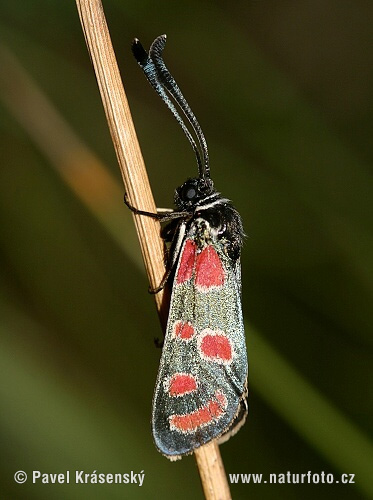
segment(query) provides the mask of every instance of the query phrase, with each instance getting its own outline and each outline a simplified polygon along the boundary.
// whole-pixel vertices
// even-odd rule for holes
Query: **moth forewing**
[[[217,238],[212,238],[201,225],[192,222],[180,252],[173,283],[168,321],[165,339],[154,396],[152,426],[156,446],[162,453],[170,458],[190,453],[196,448],[224,434],[236,425],[235,419],[243,419],[245,415],[239,415],[247,377],[247,360],[240,297],[240,286],[235,268]]]

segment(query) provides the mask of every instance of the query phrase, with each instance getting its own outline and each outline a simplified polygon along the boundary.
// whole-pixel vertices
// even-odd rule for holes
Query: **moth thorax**
[[[208,245],[213,243],[217,239],[218,235],[218,230],[210,225],[210,223],[205,219],[199,216],[193,223],[192,230],[192,234],[197,245],[201,249]]]

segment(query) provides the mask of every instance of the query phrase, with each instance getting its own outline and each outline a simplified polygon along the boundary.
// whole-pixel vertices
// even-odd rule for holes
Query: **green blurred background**
[[[241,212],[248,236],[243,252],[243,299],[250,364],[250,418],[238,435],[220,447],[227,473],[305,473],[356,473],[355,485],[232,485],[232,497],[256,499],[373,498],[372,408],[372,264],[372,231],[371,174],[373,119],[372,76],[372,3],[365,0],[296,0],[165,2],[106,0],[104,6],[122,76],[158,206],[171,206],[175,187],[197,172],[192,152],[176,122],[149,86],[130,53],[130,42],[136,35],[147,48],[157,34],[168,33],[165,60],[198,117],[208,141],[214,182]],[[154,449],[149,425],[152,394],[160,353],[152,344],[160,329],[152,298],[149,294],[130,213],[123,207],[121,179],[74,1],[42,0],[2,0],[0,7],[0,117],[1,135],[0,204],[1,448],[0,497],[8,499],[25,498],[203,498],[193,456],[172,464]],[[79,470],[111,473],[145,472],[144,486],[118,485],[16,485],[12,476],[18,470],[52,473]]]

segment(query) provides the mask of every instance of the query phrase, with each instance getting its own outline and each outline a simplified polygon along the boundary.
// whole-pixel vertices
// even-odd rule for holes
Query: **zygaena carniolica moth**
[[[132,45],[133,53],[149,82],[169,108],[180,125],[192,146],[198,163],[199,176],[188,180],[176,189],[174,198],[176,210],[152,214],[126,204],[135,213],[156,218],[162,222],[170,221],[162,231],[162,236],[170,245],[167,273],[159,289],[167,282],[173,285],[167,326],[153,400],[152,419],[152,429],[155,443],[159,451],[173,461],[216,438],[223,443],[244,424],[247,413],[247,381],[248,369],[241,301],[241,285],[240,256],[244,235],[240,215],[228,199],[222,197],[215,189],[210,174],[208,151],[206,141],[196,118],[164,63],[162,54],[167,38],[163,35],[155,39],[148,54],[136,38]],[[179,106],[193,130],[198,141],[198,147],[175,105]]]

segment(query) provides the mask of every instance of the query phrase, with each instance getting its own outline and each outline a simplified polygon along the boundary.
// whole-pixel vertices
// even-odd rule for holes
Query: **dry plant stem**
[[[104,14],[102,5],[100,0],[76,0],[83,31],[95,71],[103,103],[125,188],[130,204],[143,210],[152,212],[156,210],[140,148],[138,142],[123,86],[121,80]],[[163,246],[158,222],[148,217],[135,215],[134,219],[151,288],[156,288],[160,283],[165,272]],[[216,443],[211,443],[195,451],[197,462],[204,491],[206,498],[213,500],[230,498],[229,489],[218,447]],[[168,300],[163,291],[155,295],[156,304],[163,328],[165,329],[168,307]]]
[[[130,112],[120,75],[105,18],[101,1],[97,0],[76,0],[77,5],[84,34],[95,72],[109,127],[121,172],[125,188],[130,204],[143,210],[154,213],[156,209]],[[159,222],[149,217],[134,215],[135,224],[148,277],[152,288],[156,288],[165,274],[163,243],[160,237],[160,229]],[[162,326],[164,326],[167,318],[167,301],[163,291],[155,295],[157,309],[161,319]]]
[[[118,201],[123,194],[123,188],[96,155],[85,144],[27,72],[15,55],[4,45],[0,43],[0,66],[2,70],[0,74],[0,100],[12,115],[27,132],[34,143],[40,150],[76,195],[103,224],[118,243],[123,245],[124,237],[119,233],[117,221]],[[138,250],[132,250],[128,247],[127,254],[136,265],[143,267]],[[125,227],[124,221],[119,227]],[[130,243],[128,235],[126,239]]]
[[[195,451],[195,456],[204,492],[206,499],[217,500],[227,500],[231,499],[230,491],[225,472],[218,445],[216,441],[213,441],[203,446]]]

